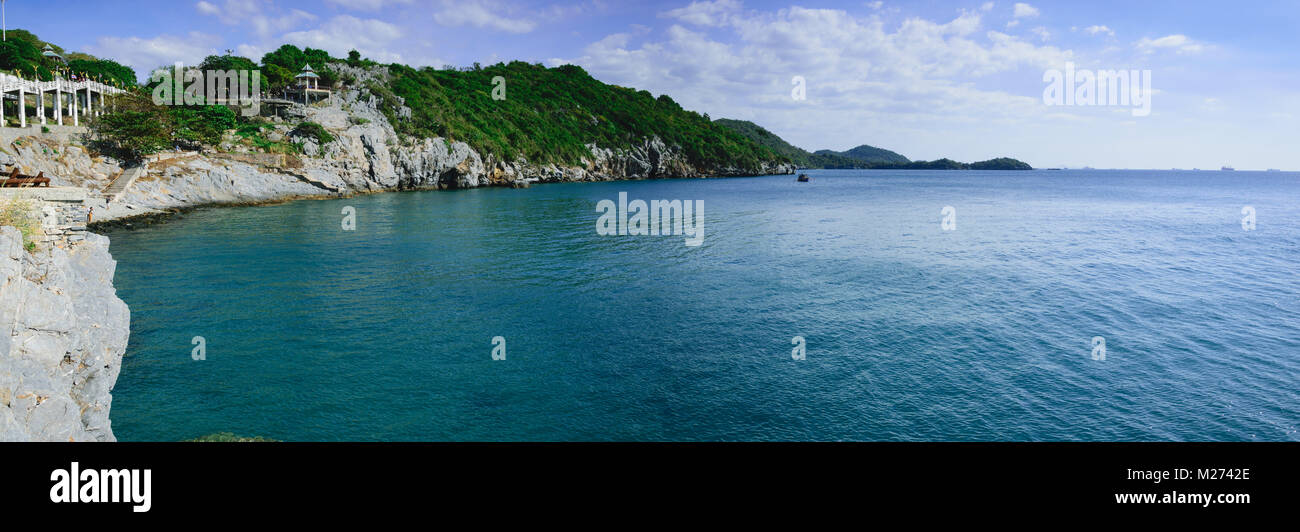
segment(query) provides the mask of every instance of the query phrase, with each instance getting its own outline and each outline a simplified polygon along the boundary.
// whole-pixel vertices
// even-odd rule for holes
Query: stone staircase
[[[140,164],[126,168],[113,182],[111,182],[102,192],[103,197],[110,202],[116,201],[130,186],[137,179],[147,171],[147,164]]]

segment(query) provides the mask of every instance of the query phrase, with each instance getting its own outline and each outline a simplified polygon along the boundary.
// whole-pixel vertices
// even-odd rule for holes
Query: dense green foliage
[[[88,54],[76,52],[65,54],[61,47],[41,40],[35,35],[25,30],[15,29],[8,31],[8,39],[0,42],[0,69],[16,74],[28,79],[34,78],[46,81],[53,79],[56,73],[73,74],[99,80],[125,87],[135,86],[136,82],[135,72],[130,68],[111,60],[99,59]],[[55,53],[63,54],[67,63],[43,55],[44,47],[48,44]]]
[[[808,166],[808,161],[810,154],[806,151],[790,144],[780,137],[753,122],[721,118],[714,120],[715,124],[726,127],[735,131],[777,154],[800,166]]]
[[[173,134],[176,140],[194,146],[208,146],[218,144],[226,131],[235,127],[237,119],[235,111],[229,107],[223,106],[201,106],[189,107],[177,106],[169,109],[172,125],[174,129]]]
[[[114,84],[120,87],[134,87],[137,83],[136,74],[134,70],[113,60],[101,59],[70,59],[68,63],[68,70],[102,82]]]
[[[811,153],[790,144],[774,134],[751,122],[719,118],[718,123],[732,129],[790,159],[803,168],[850,168],[873,169],[988,170],[1032,170],[1031,165],[1012,158],[1000,158],[972,163],[963,163],[945,158],[932,161],[913,161],[895,152],[865,145],[842,152],[823,150]]]
[[[134,160],[170,147],[172,135],[167,123],[170,115],[162,109],[153,110],[140,106],[133,106],[129,109],[124,109],[97,118],[91,122],[90,127],[97,139],[96,144],[98,148],[124,160]]]
[[[156,106],[147,95],[139,93],[131,93],[116,98],[117,112],[107,113],[90,121],[89,126],[96,139],[97,148],[121,158],[131,160],[176,146],[195,148],[218,144],[226,131],[236,126],[237,116],[233,109],[223,106]]]
[[[969,165],[971,169],[980,170],[1032,170],[1033,168],[1028,164],[1013,158],[1002,157],[984,161],[976,162]]]
[[[846,151],[838,152],[831,150],[819,150],[813,154],[825,157],[829,156],[840,157],[854,161],[858,161],[869,165],[881,163],[888,164],[905,164],[911,161],[907,158],[895,152],[867,145],[861,145]]]
[[[10,33],[19,34],[15,38],[0,42],[0,69],[4,70],[27,79],[34,79],[49,80],[53,79],[52,67],[56,67],[55,62],[42,56],[43,43],[38,40],[23,38],[23,34],[31,35],[23,30],[16,30]]]
[[[318,144],[322,146],[334,141],[334,137],[322,126],[314,122],[305,121],[299,124],[290,135],[297,136],[304,136],[314,138]]]
[[[336,80],[333,74],[326,66],[331,63],[342,61],[329,55],[326,51],[312,48],[300,49],[294,45],[286,44],[276,50],[266,54],[262,57],[263,75],[267,86],[270,90],[275,91],[293,84],[294,78],[307,65],[311,65],[314,70],[320,77],[319,84],[323,88],[332,86]]]
[[[894,152],[864,145],[845,152],[835,152],[827,149],[812,153],[790,144],[778,136],[753,122],[729,119],[718,119],[715,123],[727,127],[768,148],[804,168],[865,168],[876,162],[908,162],[908,159]]]
[[[585,146],[591,142],[603,148],[626,148],[655,135],[669,145],[679,145],[689,162],[701,168],[735,167],[754,170],[761,162],[786,160],[762,146],[696,112],[685,110],[665,94],[656,98],[648,92],[601,83],[575,64],[552,68],[519,62],[460,70],[426,68],[418,70],[400,64],[388,67],[394,79],[386,86],[372,82],[369,90],[383,100],[384,110],[400,134],[417,137],[443,137],[467,143],[481,151],[510,161],[522,156],[535,163],[551,162],[577,164],[591,153]],[[397,115],[401,104],[400,96],[413,115],[408,120]]]

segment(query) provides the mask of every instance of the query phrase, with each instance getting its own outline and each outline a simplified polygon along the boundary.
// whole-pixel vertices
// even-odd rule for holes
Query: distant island
[[[964,163],[945,158],[932,161],[913,161],[902,155],[892,151],[867,145],[863,145],[841,152],[826,149],[810,152],[795,146],[753,122],[723,118],[715,120],[717,124],[730,128],[756,143],[789,160],[794,164],[802,168],[841,169],[910,169],[933,170],[1033,170],[1030,165],[1016,159],[1004,157],[971,163]]]

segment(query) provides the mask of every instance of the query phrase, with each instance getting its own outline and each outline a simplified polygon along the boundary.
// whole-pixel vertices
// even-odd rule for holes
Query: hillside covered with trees
[[[352,52],[347,58],[333,57],[321,50],[285,45],[257,60],[231,55],[208,56],[198,67],[203,70],[261,70],[265,94],[274,95],[290,84],[305,64],[310,64],[321,77],[320,86],[337,89],[363,89],[380,98],[382,110],[400,136],[419,138],[439,137],[465,142],[481,153],[512,161],[522,156],[532,163],[578,164],[591,156],[589,144],[608,149],[629,148],[657,136],[668,146],[676,146],[690,163],[699,169],[759,169],[763,164],[790,163],[789,159],[702,114],[682,108],[671,97],[599,82],[575,64],[552,68],[521,62],[464,68],[414,68],[401,64],[381,65]],[[214,128],[230,127],[257,137],[259,118],[248,118],[201,106],[156,108],[145,101],[153,83],[144,85],[129,106],[96,124],[99,135],[123,151],[142,154],[173,145],[211,145],[222,136]],[[386,67],[388,76],[369,77],[363,84],[340,65],[363,68]],[[213,128],[202,127],[195,119],[212,120]]]
[[[713,122],[707,115],[683,108],[668,95],[653,96],[650,92],[599,82],[576,64],[552,68],[517,61],[506,64],[460,69],[416,69],[400,65],[389,66],[393,79],[389,86],[371,86],[371,92],[383,96],[390,120],[402,134],[425,137],[439,136],[461,141],[510,161],[520,155],[531,161],[575,164],[590,154],[587,144],[616,149],[632,146],[656,135],[667,144],[679,146],[689,161],[700,168],[721,167],[757,168],[760,162],[790,162],[789,159],[731,129]],[[396,114],[401,104],[394,96],[401,98],[414,115],[408,120],[398,120]]]
[[[807,151],[792,145],[764,128],[750,121],[720,119],[715,122],[725,126],[770,149],[802,168],[837,169],[885,169],[966,170],[1032,170],[1031,166],[1021,161],[1005,157],[971,163],[964,163],[945,158],[932,161],[912,161],[902,155],[892,151],[867,145],[863,145],[841,152],[830,150]]]
[[[76,52],[67,53],[58,45],[44,41],[29,31],[20,29],[9,29],[7,33],[7,39],[0,42],[0,70],[26,79],[53,80],[56,73],[66,77],[74,74],[83,79],[93,79],[123,87],[132,87],[137,84],[136,75],[133,69],[108,59],[100,59],[88,54]],[[46,56],[42,53],[47,45],[64,60]]]

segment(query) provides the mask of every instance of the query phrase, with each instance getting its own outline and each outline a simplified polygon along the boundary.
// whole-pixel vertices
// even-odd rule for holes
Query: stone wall
[[[6,201],[14,198],[31,202],[34,212],[41,221],[45,235],[37,239],[37,245],[45,249],[64,247],[83,241],[86,237],[91,208],[98,198],[92,196],[84,189],[76,187],[29,187],[25,188],[0,188],[0,201]]]

